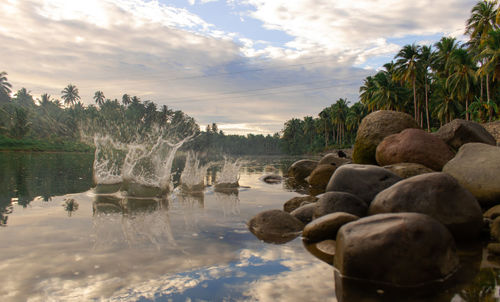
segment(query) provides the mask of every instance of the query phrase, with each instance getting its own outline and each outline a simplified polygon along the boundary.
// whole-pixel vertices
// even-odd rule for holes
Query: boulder
[[[500,216],[500,205],[497,205],[492,207],[485,212],[484,211],[483,217],[487,218],[491,220],[495,219],[495,218]]]
[[[359,217],[362,217],[366,215],[368,207],[366,203],[355,195],[345,192],[327,192],[323,194],[315,204],[313,219],[332,213],[339,212],[343,212],[355,215]]]
[[[301,205],[301,206],[290,213],[293,216],[298,219],[305,224],[310,223],[313,219],[313,215],[315,207],[315,203],[307,203],[309,204]]]
[[[467,143],[477,142],[492,145],[496,145],[496,140],[483,126],[478,123],[461,119],[456,119],[442,126],[434,135],[441,139],[449,145],[453,149],[457,150],[463,145]]]
[[[437,137],[420,129],[406,129],[399,133],[388,136],[376,147],[376,159],[379,165],[383,166],[392,164],[408,162],[411,163],[418,163],[436,171],[441,171],[443,166],[451,159],[453,158],[454,154],[445,142]]]
[[[318,198],[314,196],[302,196],[298,197],[295,197],[285,202],[284,206],[284,211],[289,213],[298,208],[305,203],[311,203],[315,202],[319,199]]]
[[[274,174],[268,174],[270,175],[265,175],[260,178],[263,182],[265,182],[269,184],[278,184],[282,182],[282,178],[280,175]]]
[[[487,250],[492,254],[496,255],[500,255],[500,243],[489,243],[487,246]]]
[[[285,243],[297,237],[303,229],[304,225],[302,222],[288,213],[280,210],[270,210],[259,213],[248,222],[249,230],[257,237],[265,242],[274,243]]]
[[[331,153],[329,153],[322,157],[323,158],[319,161],[318,165],[328,165],[339,166],[348,163],[350,163],[350,160],[346,158],[340,158],[337,154]]]
[[[479,143],[469,143],[461,146],[455,157],[444,166],[443,171],[451,175],[458,180],[459,183],[466,188],[477,198],[481,205],[485,206],[500,203],[500,147],[493,146]]]
[[[497,147],[498,146],[500,146],[500,120],[498,120],[496,121],[483,124],[483,127],[495,138]]]
[[[376,148],[381,141],[387,136],[398,133],[407,128],[420,128],[413,118],[409,114],[393,111],[381,110],[368,114],[362,121],[357,132],[353,153],[353,162],[360,164],[377,164],[375,156]]]
[[[341,226],[352,221],[358,220],[359,217],[348,213],[342,212],[337,212],[335,213],[327,214],[307,224],[304,228],[302,235],[304,241],[308,243],[314,243],[319,242],[325,240],[335,240],[337,233]]]
[[[295,162],[291,165],[288,171],[288,176],[291,177],[295,178],[297,180],[303,180],[310,175],[313,170],[315,169],[319,162],[311,160],[304,159]]]
[[[311,173],[306,179],[306,180],[310,185],[314,187],[323,189],[326,188],[331,176],[335,171],[337,168],[337,166],[331,165],[318,165]]]
[[[422,174],[435,172],[435,171],[423,165],[416,163],[397,163],[395,164],[389,165],[382,167],[384,168],[403,178],[407,178]]]
[[[434,218],[447,227],[456,239],[477,239],[479,233],[483,225],[483,220],[481,208],[475,197],[463,187],[452,177],[445,173],[435,172],[416,176],[403,180],[381,192],[375,197],[370,206],[369,210],[369,214],[409,212],[414,212],[426,214]]]
[[[366,217],[346,224],[339,229],[337,236],[334,264],[340,274],[344,277],[400,287],[413,287],[444,279],[451,275],[458,269],[459,261],[456,251],[455,243],[451,234],[442,224],[427,215],[416,213],[399,213],[397,214],[383,214]]]
[[[386,169],[378,166],[370,165],[346,164],[338,168],[331,177],[326,189],[327,192],[332,191],[347,192],[355,195],[362,199],[367,205],[369,205],[377,193],[391,186],[401,180],[402,178]]]

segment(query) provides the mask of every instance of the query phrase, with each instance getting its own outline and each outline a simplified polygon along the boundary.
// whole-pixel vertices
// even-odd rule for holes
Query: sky
[[[391,61],[402,46],[413,43],[431,45],[444,36],[452,36],[462,40],[466,21],[476,0],[356,0],[172,0],[1,0],[0,5],[0,71],[6,71],[14,92],[25,86],[36,98],[45,93],[60,99],[62,89],[70,83],[76,85],[85,104],[92,104],[95,91],[102,90],[107,98],[118,99],[125,93],[182,111],[195,118],[201,127],[214,122],[227,134],[271,134],[281,130],[286,120],[316,115],[323,109],[342,97],[352,104],[358,100],[359,89],[365,77],[373,74],[384,64]]]

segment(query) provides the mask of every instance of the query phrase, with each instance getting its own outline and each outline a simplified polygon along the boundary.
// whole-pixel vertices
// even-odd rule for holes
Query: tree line
[[[404,112],[412,115],[422,128],[430,132],[456,118],[471,120],[482,123],[499,120],[500,92],[498,83],[500,79],[500,12],[497,1],[488,1],[484,0],[476,3],[471,10],[470,16],[466,21],[465,35],[469,39],[463,43],[452,37],[443,37],[433,45],[424,45],[412,44],[403,46],[391,62],[384,64],[382,69],[375,74],[367,77],[359,90],[359,100],[351,106],[342,98],[320,112],[316,118],[307,116],[302,119],[293,118],[285,123],[282,137],[285,150],[290,153],[318,152],[325,149],[345,147],[353,143],[357,129],[363,117],[370,112],[383,109]]]

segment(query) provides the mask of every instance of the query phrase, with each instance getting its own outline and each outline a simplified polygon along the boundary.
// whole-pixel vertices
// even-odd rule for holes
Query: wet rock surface
[[[387,165],[382,168],[384,168],[403,178],[407,178],[422,174],[435,172],[435,171],[423,165],[416,163],[395,163],[397,164]]]
[[[302,222],[290,214],[280,210],[268,210],[260,213],[253,217],[248,223],[249,230],[257,237],[265,242],[274,243],[285,243],[298,237],[304,226]]]
[[[496,141],[492,134],[489,133],[481,124],[471,121],[460,119],[456,119],[442,126],[434,135],[441,139],[454,149],[457,150],[463,145],[467,143],[477,142],[492,145],[496,145]]]
[[[315,219],[328,214],[338,212],[343,212],[362,217],[366,215],[368,207],[366,203],[355,195],[345,192],[325,192],[314,205],[315,206],[314,211],[313,218]]]
[[[323,165],[318,165],[311,173],[306,179],[309,184],[310,185],[318,188],[325,189],[332,175],[338,167],[331,165],[325,164]]]
[[[370,215],[385,213],[416,212],[426,214],[433,217],[447,227],[456,239],[466,240],[477,239],[479,233],[483,224],[483,219],[481,209],[475,197],[463,187],[452,177],[445,173],[439,172],[435,172],[412,177],[401,181],[378,194],[370,205],[369,212]]]
[[[415,213],[400,213],[398,214],[383,214],[366,217],[344,225],[340,229],[337,236],[334,264],[340,274],[344,277],[370,281],[404,287],[413,287],[443,279],[454,273],[457,269],[459,264],[455,243],[451,234],[442,224],[427,215]]]
[[[331,213],[316,219],[305,226],[302,235],[304,241],[308,243],[314,243],[319,242],[325,240],[335,240],[337,235],[338,230],[345,224],[359,219],[359,217],[348,213],[342,212],[338,212],[334,213]]]
[[[313,214],[316,206],[314,202],[309,204],[301,205],[301,206],[290,213],[293,216],[298,219],[305,224],[310,223],[313,219]]]
[[[306,203],[312,203],[317,201],[318,197],[307,195],[309,196],[303,196],[295,197],[291,199],[286,202],[285,203],[283,207],[285,212],[289,212],[289,213],[298,208],[303,204]]]
[[[288,176],[296,179],[297,180],[303,180],[310,175],[313,170],[315,169],[318,164],[318,162],[316,161],[304,159],[305,160],[300,160],[293,163],[290,167],[288,171]]]
[[[378,166],[370,165],[347,164],[338,168],[331,177],[326,189],[327,192],[337,191],[350,193],[356,195],[368,205],[379,192],[402,180],[402,178],[388,170]]]

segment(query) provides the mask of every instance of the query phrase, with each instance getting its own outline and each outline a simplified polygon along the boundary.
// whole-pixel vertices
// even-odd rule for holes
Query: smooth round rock
[[[343,212],[351,214],[360,217],[362,217],[366,215],[368,207],[366,203],[355,195],[345,192],[325,192],[314,205],[315,207],[313,215],[313,219],[316,219],[322,216],[332,213],[339,212]]]
[[[414,119],[409,115],[405,113],[385,110],[381,110],[368,114],[362,121],[358,129],[354,146],[353,155],[353,162],[360,164],[377,164],[375,156],[377,145],[387,136],[400,132],[405,129],[410,128],[420,128]]]
[[[318,197],[307,195],[309,196],[305,196],[295,197],[285,202],[284,206],[284,211],[290,213],[294,210],[300,207],[303,203],[308,202],[310,203],[318,201]]]
[[[435,172],[435,171],[423,165],[416,163],[397,163],[395,164],[389,165],[382,167],[384,168],[403,178],[407,178],[422,174]]]
[[[338,168],[331,177],[326,189],[327,192],[334,191],[345,192],[353,194],[359,197],[368,205],[371,203],[376,194],[403,179],[402,178],[388,170],[378,166],[370,165],[347,164]]]
[[[399,133],[388,136],[376,147],[376,159],[378,164],[382,166],[405,162],[421,164],[436,171],[441,171],[443,166],[451,159],[453,158],[454,154],[446,143],[437,137],[420,129],[406,129]]]
[[[327,185],[330,179],[332,174],[334,173],[337,168],[337,166],[325,164],[323,165],[318,165],[311,173],[306,179],[306,180],[311,186],[324,189]]]
[[[403,180],[381,192],[376,196],[370,206],[369,211],[370,215],[385,213],[415,212],[429,215],[439,221],[449,229],[456,239],[465,240],[477,239],[480,231],[483,225],[483,220],[481,208],[475,197],[463,187],[452,177],[446,173],[438,172],[433,172],[416,176]]]
[[[315,207],[315,203],[310,203],[308,204],[302,205],[298,208],[291,212],[290,214],[301,221],[302,223],[306,224],[312,221],[313,219],[313,215]]]
[[[302,236],[305,241],[309,243],[314,243],[319,242],[325,240],[335,240],[337,233],[341,226],[352,221],[358,220],[359,217],[348,213],[342,212],[338,212],[334,213],[328,214],[316,219],[309,223],[305,226],[303,231]]]
[[[483,217],[487,218],[492,220],[500,216],[500,205],[497,205],[492,207],[485,212],[483,213]]]
[[[448,277],[458,269],[459,261],[454,240],[447,228],[434,219],[426,215],[417,213],[400,213],[396,214],[383,214],[366,217],[349,223],[341,227],[337,235],[334,264],[340,274],[344,277],[403,287],[411,287],[418,286]]]
[[[297,237],[303,229],[304,225],[301,221],[288,213],[280,210],[270,210],[259,213],[248,222],[249,230],[257,237],[265,242],[276,243],[285,243]]]
[[[313,170],[315,169],[319,162],[311,160],[304,159],[295,162],[291,165],[288,171],[288,176],[291,177],[295,178],[297,180],[303,180],[310,175]]]
[[[451,175],[458,180],[458,182],[473,194],[477,198],[481,205],[487,206],[500,203],[500,147],[477,143],[469,143],[461,146],[455,157],[444,166],[443,171]]]
[[[456,150],[457,150],[463,145],[467,143],[477,142],[491,145],[495,146],[496,142],[495,138],[481,125],[478,123],[461,119],[455,119],[439,128],[439,129],[434,135],[441,139],[451,147]]]
[[[352,162],[348,159],[346,158],[340,158],[337,154],[333,153],[329,153],[324,156],[321,159],[318,164],[319,165],[330,165],[337,166],[337,167],[347,163],[348,163]]]

